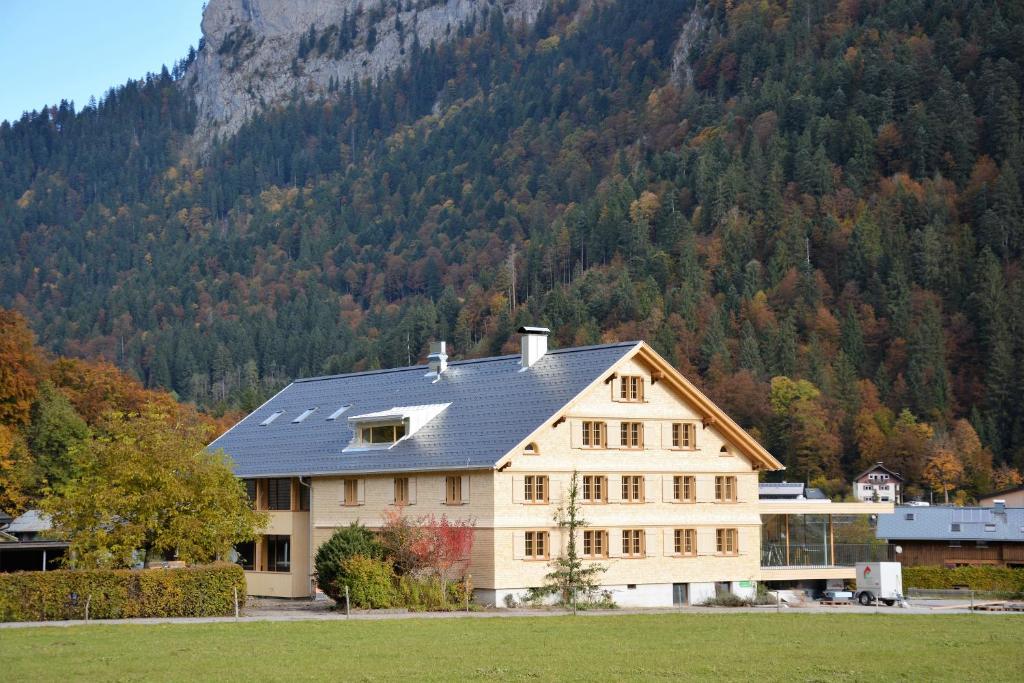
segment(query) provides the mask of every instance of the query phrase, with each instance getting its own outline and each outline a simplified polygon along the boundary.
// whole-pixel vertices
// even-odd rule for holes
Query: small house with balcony
[[[901,475],[887,467],[881,462],[877,462],[856,477],[853,484],[854,492],[854,497],[863,502],[878,502],[898,504],[902,503],[902,490],[904,479]]]

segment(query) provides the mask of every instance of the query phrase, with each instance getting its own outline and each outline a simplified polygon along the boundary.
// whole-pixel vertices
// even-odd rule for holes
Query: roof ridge
[[[348,373],[344,373],[293,379],[292,383],[302,383],[338,379],[352,377],[413,371],[423,371],[429,369],[429,365],[415,365],[392,368],[384,368]],[[549,349],[545,355],[557,355],[580,352],[584,352],[622,347],[631,347],[639,343],[639,341],[628,341],[586,346],[570,347],[559,349]],[[506,354],[506,355],[464,359],[449,362],[448,366],[458,366],[503,361],[519,358],[521,354]]]

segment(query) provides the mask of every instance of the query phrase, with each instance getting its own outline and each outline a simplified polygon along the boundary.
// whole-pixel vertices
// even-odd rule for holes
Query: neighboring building
[[[1024,485],[1006,489],[980,497],[978,502],[980,507],[987,507],[995,505],[997,501],[1003,501],[1006,507],[1015,508],[1024,508]]]
[[[574,470],[579,471],[587,527],[578,540],[583,556],[608,566],[600,581],[620,605],[695,604],[721,590],[750,593],[761,577],[761,506],[758,495],[758,472],[782,469],[779,462],[645,343],[635,342],[547,351],[546,329],[522,328],[522,354],[448,363],[443,342],[432,346],[429,365],[296,380],[210,445],[229,454],[258,508],[270,510],[270,526],[257,542],[238,547],[251,594],[291,597],[312,595],[311,559],[317,547],[337,529],[356,521],[379,528],[385,512],[403,503],[412,517],[430,513],[476,521],[475,541],[469,568],[479,602],[502,605],[507,595],[519,598],[531,587],[540,586],[566,539],[552,519]]]
[[[878,462],[856,477],[853,485],[855,498],[864,502],[890,502],[899,505],[902,501],[902,485],[904,481],[903,476],[884,466],[883,462]]]
[[[54,569],[59,567],[68,546],[67,542],[53,540],[48,533],[52,527],[49,517],[36,510],[30,510],[13,520],[7,515],[0,516],[0,572]]]
[[[1024,568],[1024,508],[1011,508],[998,504],[992,507],[977,507],[967,508],[943,506],[918,507],[898,506],[893,514],[879,515],[877,537],[886,541],[897,550],[894,558],[907,566],[958,566],[991,565]]]

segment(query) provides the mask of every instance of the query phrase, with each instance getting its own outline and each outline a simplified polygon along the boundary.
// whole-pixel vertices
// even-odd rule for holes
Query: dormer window
[[[353,440],[344,451],[374,448],[389,448],[406,439],[410,438],[445,409],[450,403],[415,406],[395,407],[387,410],[350,416],[348,420],[353,432]]]
[[[362,444],[371,445],[392,444],[396,442],[404,436],[406,432],[406,427],[404,423],[366,426],[361,428],[359,439]]]

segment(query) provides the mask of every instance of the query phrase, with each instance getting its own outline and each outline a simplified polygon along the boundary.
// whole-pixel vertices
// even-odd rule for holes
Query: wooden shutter
[[[549,476],[547,481],[548,489],[548,501],[551,503],[560,504],[562,500],[564,488],[564,482],[560,477]],[[582,478],[581,476],[579,484],[580,489],[582,489]]]
[[[365,480],[361,478],[357,480],[357,504],[362,506],[365,502]]]
[[[621,475],[609,475],[607,479],[608,488],[607,493],[607,499],[609,503],[617,503],[622,501],[622,479]]]
[[[512,497],[513,503],[519,504],[524,503],[525,499],[524,493],[525,477],[521,476],[514,476],[512,478],[512,488],[513,486]]]
[[[462,488],[461,495],[461,502],[464,504],[468,504],[470,501],[470,487],[471,475],[466,475],[461,477],[461,484]]]
[[[408,494],[408,498],[410,506],[411,505],[416,503],[416,499],[417,487],[416,488],[417,479],[414,477],[409,477]]]
[[[671,528],[663,529],[663,555],[668,556],[674,555],[675,529]]]
[[[567,424],[570,431],[571,443],[572,448],[582,448],[582,420],[568,420]]]
[[[520,560],[525,558],[525,531],[512,531],[513,551],[513,559]]]
[[[611,421],[606,423],[607,425],[607,448],[617,448],[621,446],[620,431],[621,429],[619,421]]]
[[[644,556],[651,557],[657,555],[657,543],[658,535],[656,529],[644,529]]]
[[[661,442],[662,448],[667,449],[673,448],[672,439],[672,432],[673,422],[662,422],[660,431],[661,433]]]
[[[662,498],[663,502],[674,502],[674,476],[670,475],[664,475],[662,478]]]
[[[660,476],[655,475],[644,476],[644,498],[645,502],[657,502],[658,498],[659,484]]]
[[[615,557],[621,557],[622,553],[622,528],[611,528],[607,530],[608,550],[608,555],[610,558]]]
[[[643,445],[645,450],[651,450],[665,447],[662,439],[662,435],[659,422],[653,421],[645,421],[643,424],[642,437],[643,435]]]

